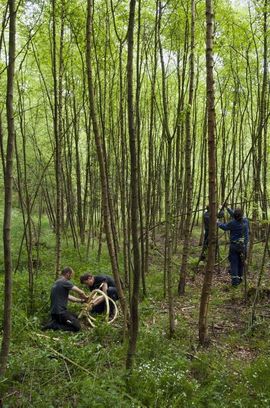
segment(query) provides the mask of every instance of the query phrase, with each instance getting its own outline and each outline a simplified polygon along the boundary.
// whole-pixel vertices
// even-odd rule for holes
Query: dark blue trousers
[[[205,250],[208,246],[208,243],[209,229],[205,229],[204,234],[203,247]]]
[[[230,270],[232,282],[232,286],[237,286],[240,282],[241,284],[244,268],[244,257],[245,255],[240,253],[237,249],[237,246],[233,244],[230,244],[229,255],[230,266],[231,270]]]

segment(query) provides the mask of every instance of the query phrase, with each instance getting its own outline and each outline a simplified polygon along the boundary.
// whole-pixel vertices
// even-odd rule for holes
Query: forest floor
[[[177,287],[181,257],[179,251],[173,258],[174,300],[176,329],[174,338],[168,337],[168,304],[163,292],[163,277],[162,234],[157,238],[151,250],[149,273],[146,278],[147,296],[140,299],[140,327],[135,364],[132,373],[127,373],[125,369],[127,343],[123,330],[123,318],[121,314],[113,325],[109,326],[100,319],[96,328],[83,330],[75,334],[40,330],[41,324],[48,318],[50,288],[54,280],[54,255],[53,238],[45,224],[40,251],[42,264],[35,277],[35,298],[34,313],[28,314],[28,277],[25,254],[23,253],[14,278],[13,327],[9,364],[5,379],[0,383],[1,401],[0,406],[13,408],[22,407],[60,408],[147,407],[188,407],[238,407],[253,408],[270,407],[270,302],[267,289],[270,285],[268,273],[263,279],[264,295],[260,297],[256,312],[256,321],[251,325],[252,288],[245,301],[244,283],[236,288],[231,288],[226,257],[227,246],[221,246],[221,265],[214,273],[211,299],[209,309],[209,345],[203,349],[198,342],[198,323],[200,296],[203,279],[203,262],[196,268],[201,249],[198,245],[199,228],[194,234],[189,259],[189,274],[184,297],[177,297]],[[73,282],[79,285],[79,274],[86,272],[111,274],[109,261],[104,242],[101,259],[97,260],[95,242],[87,259],[83,250],[79,254],[66,239],[62,256],[65,264],[73,267],[76,273]],[[247,281],[249,288],[255,287],[263,249],[261,244],[256,246]],[[20,243],[18,239],[13,248],[15,263]],[[69,309],[79,312],[79,305],[72,304]],[[3,275],[0,282],[0,290],[3,297]]]

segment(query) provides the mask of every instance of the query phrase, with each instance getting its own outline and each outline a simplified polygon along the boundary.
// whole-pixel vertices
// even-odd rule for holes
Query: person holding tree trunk
[[[219,228],[225,231],[230,231],[230,237],[229,258],[230,264],[231,282],[234,287],[239,285],[242,281],[243,277],[244,265],[246,257],[249,238],[249,224],[247,218],[243,217],[243,212],[241,208],[237,208],[233,210],[224,205],[230,215],[233,219],[227,223],[220,223],[218,220],[217,224]]]

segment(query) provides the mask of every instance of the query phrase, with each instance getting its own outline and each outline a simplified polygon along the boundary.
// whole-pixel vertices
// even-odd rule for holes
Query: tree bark
[[[214,266],[215,262],[216,234],[216,149],[215,132],[216,128],[215,109],[215,96],[214,89],[213,66],[213,36],[214,28],[212,0],[206,0],[206,66],[207,76],[206,80],[207,94],[208,135],[208,171],[210,219],[209,228],[209,241],[207,262],[201,296],[199,320],[199,340],[202,345],[206,343],[208,339],[208,329],[207,325],[208,317],[208,311]]]
[[[104,219],[104,224],[108,248],[112,267],[113,274],[117,288],[122,309],[125,316],[127,312],[126,307],[126,303],[123,291],[121,286],[117,253],[117,249],[115,246],[115,241],[113,237],[112,224],[109,200],[109,189],[106,171],[105,157],[103,141],[101,137],[96,114],[92,67],[91,53],[92,43],[92,32],[93,28],[92,15],[93,0],[88,0],[87,5],[86,39],[86,62],[87,70],[88,88],[89,96],[90,112],[95,140],[97,154],[98,158],[102,189],[102,211]]]
[[[7,143],[6,160],[5,177],[4,181],[5,189],[4,217],[3,226],[4,260],[5,273],[4,292],[4,305],[3,328],[3,335],[0,356],[0,377],[4,376],[6,370],[8,358],[11,333],[11,327],[12,291],[12,265],[11,242],[11,222],[12,200],[13,170],[13,159],[15,132],[14,125],[13,97],[14,83],[15,59],[16,35],[16,11],[15,0],[8,0],[9,10],[9,60],[7,70],[7,94],[6,99],[7,121],[8,136]]]
[[[59,67],[59,77],[58,75],[57,66],[56,21],[56,0],[52,0],[52,52],[52,65],[53,73],[54,95],[53,121],[55,144],[55,168],[56,190],[56,215],[55,219],[56,223],[55,227],[56,241],[55,254],[56,258],[55,263],[55,276],[58,277],[61,267],[61,252],[62,218],[62,176],[61,178],[62,170],[62,82],[63,56],[62,52],[63,22],[61,24],[60,56]]]
[[[138,169],[137,144],[137,140],[134,122],[133,89],[133,60],[134,30],[135,10],[136,0],[131,0],[130,2],[128,32],[128,47],[127,70],[127,86],[128,108],[128,118],[129,140],[130,154],[131,176],[131,230],[133,249],[133,261],[134,265],[133,272],[133,287],[130,305],[130,310],[131,318],[129,332],[129,340],[126,364],[127,369],[131,369],[133,365],[134,357],[136,351],[136,347],[139,325],[138,305],[139,299],[139,289],[141,270],[140,252],[139,248],[138,229],[139,214],[138,199],[139,194]]]
[[[183,247],[182,260],[180,272],[180,278],[178,288],[178,294],[182,296],[185,292],[186,277],[187,271],[187,266],[189,251],[190,232],[190,228],[192,213],[192,182],[193,184],[191,169],[191,146],[192,142],[191,137],[191,118],[193,102],[194,84],[194,53],[195,19],[195,1],[191,0],[191,31],[190,54],[190,71],[189,94],[188,105],[186,113],[186,138],[185,161],[185,172],[186,170],[185,179],[186,203],[186,213],[187,213],[184,226],[184,240]]]

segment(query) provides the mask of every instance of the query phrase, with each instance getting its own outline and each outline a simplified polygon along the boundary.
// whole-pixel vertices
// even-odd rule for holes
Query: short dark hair
[[[241,208],[236,208],[234,212],[234,219],[238,221],[241,221],[243,217],[243,212]]]
[[[68,274],[72,274],[74,272],[72,268],[70,267],[64,267],[61,272],[61,275],[66,276]]]
[[[87,281],[89,277],[90,279],[93,275],[89,273],[86,273],[81,276],[80,277],[80,283],[82,284],[86,281]]]

